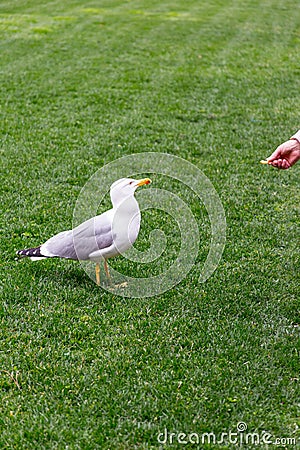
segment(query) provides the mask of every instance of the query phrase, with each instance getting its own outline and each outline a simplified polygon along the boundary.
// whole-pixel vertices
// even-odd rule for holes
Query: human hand
[[[267,160],[268,164],[269,164],[280,169],[288,169],[297,162],[300,158],[300,143],[295,139],[290,139],[279,146]]]

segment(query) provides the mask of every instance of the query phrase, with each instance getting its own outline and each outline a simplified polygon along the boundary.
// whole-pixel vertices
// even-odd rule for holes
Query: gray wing
[[[46,256],[53,256],[77,260],[87,260],[89,255],[93,252],[110,247],[113,243],[112,226],[110,218],[110,211],[106,211],[108,212],[90,219],[84,222],[72,230],[62,232],[52,237],[41,246],[41,252]]]

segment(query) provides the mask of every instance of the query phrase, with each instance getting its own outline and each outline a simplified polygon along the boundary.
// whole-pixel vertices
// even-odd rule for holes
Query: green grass
[[[299,128],[300,10],[298,2],[290,0],[198,0],[88,1],[41,2],[13,0],[0,3],[1,207],[1,317],[1,384],[0,447],[6,449],[111,449],[158,448],[158,432],[193,433],[235,431],[237,422],[247,422],[249,432],[266,430],[276,437],[299,437],[299,165],[288,171],[276,171],[257,163]],[[196,269],[176,287],[162,295],[141,300],[118,297],[96,287],[77,262],[49,260],[36,263],[15,260],[15,250],[38,244],[57,232],[71,227],[74,206],[81,188],[100,166],[124,155],[148,151],[165,152],[183,157],[199,167],[216,187],[227,215],[227,242],[222,261],[211,279],[200,285]],[[174,225],[175,242],[172,238],[172,221],[154,212],[144,223],[139,245],[146,245],[150,227],[168,229],[169,258],[178,248],[178,231]],[[204,210],[191,199],[191,206],[203,227],[204,240],[199,251],[206,251],[209,232]],[[121,258],[111,263],[129,275],[131,266]],[[168,181],[159,176],[154,186],[168,188]],[[174,443],[172,448],[187,447]],[[292,448],[285,444],[275,448]]]

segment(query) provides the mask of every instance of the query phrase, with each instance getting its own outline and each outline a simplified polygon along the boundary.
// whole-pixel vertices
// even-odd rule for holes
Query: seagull
[[[71,230],[63,231],[53,236],[40,246],[17,251],[17,255],[24,257],[30,257],[30,259],[35,261],[47,258],[53,258],[55,257],[74,260],[88,261],[92,261],[96,263],[96,283],[100,286],[100,262],[104,261],[105,274],[110,278],[107,262],[107,259],[121,254],[130,248],[137,239],[140,229],[141,215],[138,203],[134,196],[136,189],[141,186],[150,184],[151,180],[148,178],[138,180],[130,178],[123,178],[116,181],[111,185],[110,195],[113,208],[84,222]]]

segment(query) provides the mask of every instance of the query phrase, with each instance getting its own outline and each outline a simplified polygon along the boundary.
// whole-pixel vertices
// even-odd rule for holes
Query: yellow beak
[[[151,183],[151,180],[149,178],[146,178],[144,179],[139,180],[138,184],[137,182],[137,186],[141,186],[146,185]]]

